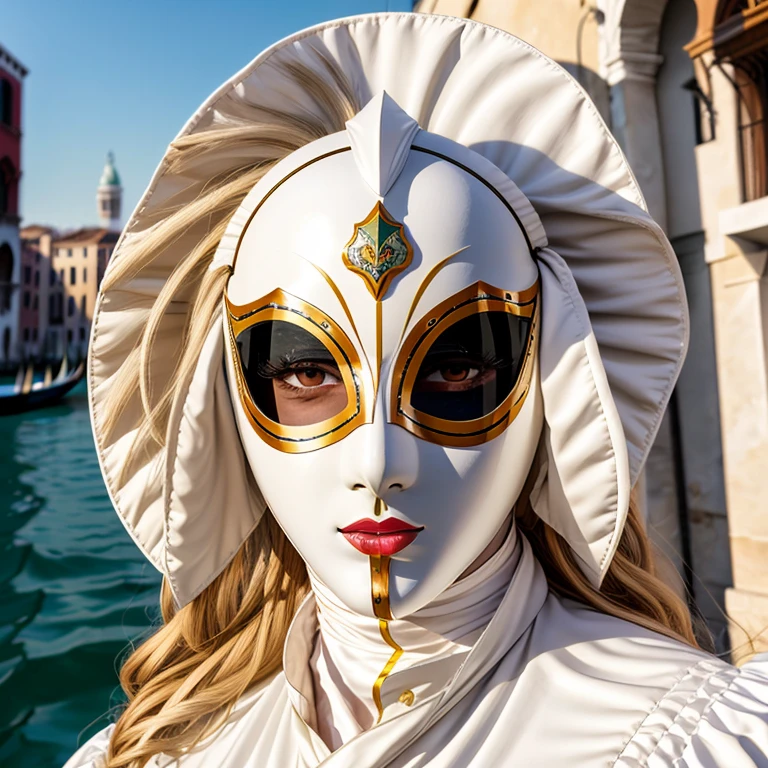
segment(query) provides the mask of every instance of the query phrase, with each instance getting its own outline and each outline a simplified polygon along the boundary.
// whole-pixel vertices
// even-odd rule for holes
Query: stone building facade
[[[119,233],[103,228],[84,228],[53,240],[51,244],[50,269],[50,283],[48,301],[49,310],[47,326],[44,330],[49,348],[59,358],[66,351],[70,358],[85,358],[98,289],[102,278],[117,241]]]
[[[66,352],[70,360],[85,357],[98,289],[119,236],[122,190],[113,157],[110,152],[97,187],[97,214],[106,226],[81,228],[61,234],[49,227],[37,225],[26,226],[21,231],[21,265],[19,289],[18,346],[23,359],[53,362],[61,359]]]
[[[690,350],[672,402],[640,484],[651,533],[668,558],[668,574],[689,597],[706,620],[720,650],[730,649],[736,660],[768,647],[768,344],[768,4],[765,0],[548,0],[543,4],[520,0],[421,0],[415,10],[474,18],[517,34],[565,66],[590,94],[627,155],[646,198],[650,212],[665,229],[675,249],[684,277],[692,318]]]

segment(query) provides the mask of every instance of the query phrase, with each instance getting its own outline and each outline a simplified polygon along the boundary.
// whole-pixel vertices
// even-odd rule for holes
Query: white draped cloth
[[[454,584],[433,603],[407,619],[390,622],[392,637],[406,650],[380,689],[385,712],[379,724],[370,696],[371,686],[392,652],[378,634],[377,623],[351,613],[314,577],[312,592],[297,613],[286,640],[283,671],[241,697],[226,724],[198,748],[178,759],[158,755],[147,764],[153,768],[428,768],[608,768],[764,768],[768,765],[768,654],[738,669],[712,656],[626,622],[600,614],[552,594],[527,541],[513,532],[501,550],[476,572]],[[97,734],[68,761],[65,768],[102,768],[112,726]]]

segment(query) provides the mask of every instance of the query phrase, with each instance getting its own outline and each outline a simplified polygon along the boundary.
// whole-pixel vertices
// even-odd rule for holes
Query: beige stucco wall
[[[63,269],[63,333],[62,340],[65,344],[71,330],[72,345],[84,353],[88,338],[88,334],[97,296],[98,250],[105,247],[109,253],[113,246],[90,243],[60,241],[54,247],[52,259],[53,270],[60,276]],[[68,312],[68,304],[70,295],[75,300],[75,312],[70,316]],[[75,282],[71,278],[71,269],[75,269]],[[83,312],[83,298],[85,312]]]
[[[768,282],[765,276],[768,256],[763,245],[725,235],[722,224],[724,212],[743,206],[736,94],[728,78],[711,61],[711,54],[705,54],[698,69],[701,85],[710,91],[716,116],[716,138],[696,148],[698,176],[706,182],[699,185],[702,219],[707,241],[706,249],[710,270],[715,327],[729,538],[734,586],[725,593],[733,657],[736,661],[768,648],[768,518],[765,507],[768,496],[768,334]],[[767,212],[768,197],[756,204]]]

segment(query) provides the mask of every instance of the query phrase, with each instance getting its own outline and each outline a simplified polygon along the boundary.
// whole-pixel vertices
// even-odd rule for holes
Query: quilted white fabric
[[[241,697],[226,724],[201,747],[176,760],[160,755],[149,761],[150,768],[433,768],[766,768],[768,758],[768,657],[759,657],[739,669],[698,650],[548,593],[545,578],[524,539],[520,560],[495,613],[457,666],[451,663],[457,655],[429,654],[391,673],[381,690],[387,705],[381,723],[346,740],[333,752],[317,734],[311,665],[318,629],[317,608],[312,594],[299,610],[286,641],[283,672]],[[102,768],[109,730],[96,736],[71,758],[64,768]],[[392,633],[415,647],[428,635],[428,622],[393,624]],[[354,639],[357,627],[336,614],[334,631]],[[342,668],[345,676],[366,675],[366,666],[353,661]],[[459,596],[477,606],[487,589],[482,582],[475,585],[475,600],[463,593]],[[416,694],[410,707],[398,700],[404,688]],[[333,680],[325,680],[324,692],[340,698],[345,691],[334,691]]]

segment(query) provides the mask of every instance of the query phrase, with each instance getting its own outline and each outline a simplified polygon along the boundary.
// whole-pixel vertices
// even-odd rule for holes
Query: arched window
[[[742,192],[745,202],[768,196],[768,57],[766,53],[767,36],[765,23],[767,5],[764,0],[720,0],[714,18],[714,25],[712,34],[713,46],[719,61],[730,63],[733,67],[733,77],[721,70],[730,79],[738,97],[738,125],[742,166]]]
[[[4,78],[0,78],[0,122],[10,126],[13,125],[13,89],[10,81]]]
[[[739,97],[739,128],[742,162],[743,198],[746,202],[768,195],[768,62],[761,57],[748,56],[734,62],[735,83]]]
[[[11,307],[11,299],[13,288],[12,281],[14,261],[13,257],[13,253],[8,243],[3,243],[0,247],[0,315],[10,311]]]

